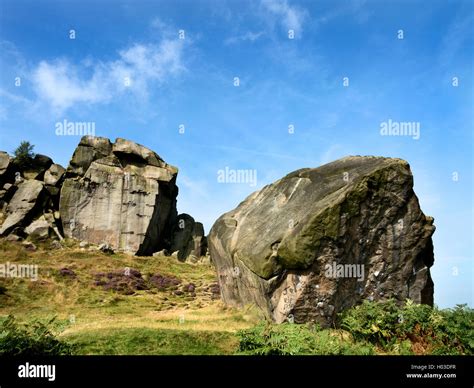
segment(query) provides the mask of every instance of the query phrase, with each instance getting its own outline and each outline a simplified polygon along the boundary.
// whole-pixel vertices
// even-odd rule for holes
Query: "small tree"
[[[30,142],[26,141],[22,141],[19,146],[15,149],[14,154],[16,164],[21,168],[24,168],[30,166],[35,154],[33,153],[34,145],[30,144]]]

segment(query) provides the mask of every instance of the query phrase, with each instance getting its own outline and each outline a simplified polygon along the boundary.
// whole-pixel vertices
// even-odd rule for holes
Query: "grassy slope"
[[[0,263],[39,264],[39,280],[0,278],[0,285],[6,288],[6,295],[0,295],[0,315],[12,314],[22,322],[35,318],[46,318],[56,315],[66,326],[61,336],[77,344],[79,353],[86,354],[233,354],[239,345],[235,334],[237,330],[253,326],[257,319],[253,312],[246,310],[237,310],[226,307],[219,300],[212,300],[211,293],[205,288],[216,281],[216,274],[210,265],[181,263],[170,257],[136,257],[123,254],[110,255],[81,249],[76,246],[60,250],[50,250],[46,244],[34,252],[28,252],[21,244],[8,242],[0,239]],[[196,284],[196,298],[174,295],[172,291],[159,291],[155,289],[137,292],[132,295],[123,295],[113,291],[106,291],[94,285],[94,273],[121,270],[127,267],[138,269],[144,277],[157,273],[176,276],[186,283]],[[71,268],[77,275],[76,279],[65,278],[57,273],[63,267]]]

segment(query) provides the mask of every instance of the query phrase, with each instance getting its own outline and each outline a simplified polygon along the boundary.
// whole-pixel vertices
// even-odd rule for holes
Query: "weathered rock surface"
[[[10,165],[11,159],[7,152],[1,151],[0,152],[0,180],[7,170],[9,165]]]
[[[32,179],[43,180],[44,174],[50,167],[53,163],[52,159],[45,155],[36,154],[33,159],[31,165],[27,167],[23,172],[22,170],[23,176],[27,179]]]
[[[43,180],[45,184],[45,188],[48,192],[51,198],[51,206],[54,210],[59,208],[59,197],[62,184],[65,176],[66,170],[65,168],[58,164],[52,164],[46,172],[45,172]]]
[[[14,194],[17,189],[17,186],[13,185],[10,183],[5,183],[0,191],[0,209],[4,203],[8,203],[10,201]]]
[[[167,164],[155,153],[147,148],[130,141],[119,139],[112,145],[108,139],[88,137],[83,137],[71,160],[61,191],[59,208],[65,235],[96,244],[106,243],[114,250],[131,251],[140,255],[150,254],[169,245],[171,227],[176,217],[176,198],[178,191],[176,184],[177,168]]]
[[[184,261],[191,256],[198,258],[205,255],[207,248],[207,240],[204,233],[204,228],[201,222],[195,222],[194,218],[187,214],[180,214],[177,218],[172,234],[172,238],[170,251],[173,253],[177,251],[177,256],[180,261]]]
[[[118,137],[112,147],[113,153],[116,155],[126,155],[130,159],[138,162],[139,163],[145,163],[151,166],[161,167],[165,168],[168,166],[156,153],[149,149],[143,146],[133,142]]]
[[[399,159],[372,157],[347,157],[317,168],[298,170],[252,194],[235,209],[221,216],[212,227],[208,239],[211,258],[218,272],[222,298],[229,305],[255,304],[273,321],[282,322],[290,318],[296,322],[316,321],[325,326],[332,324],[337,313],[366,299],[374,300],[393,298],[403,302],[407,297],[418,303],[433,304],[433,284],[429,270],[434,260],[431,236],[434,232],[433,219],[424,215],[413,190],[413,179],[408,163]]]
[[[198,260],[206,254],[206,239],[202,225],[189,216],[190,221],[184,235],[177,226],[176,198],[179,190],[176,185],[177,169],[167,163],[153,151],[134,142],[119,138],[112,144],[108,138],[85,136],[80,141],[66,170],[49,157],[39,154],[25,161],[21,161],[0,150],[0,235],[14,235],[21,239],[30,238],[34,240],[50,238],[63,240],[65,236],[79,239],[85,244],[91,244],[110,254],[117,250],[140,255],[150,255],[160,250],[164,255],[174,246],[176,258],[180,254],[180,260]]]
[[[43,182],[35,180],[26,180],[18,186],[17,190],[13,196],[6,209],[6,214],[7,216],[0,229],[0,235],[6,234],[13,230],[17,226],[23,225],[29,221],[37,207],[41,206],[42,194],[44,185]]]
[[[100,137],[85,136],[82,137],[80,142],[74,153],[67,169],[67,176],[83,176],[93,161],[102,158],[106,157],[111,153],[112,145],[109,139]]]
[[[30,225],[25,228],[25,232],[31,237],[33,237],[37,239],[45,239],[49,237],[50,226],[50,222],[46,221],[44,215],[31,223]]]
[[[49,168],[45,173],[44,178],[44,182],[46,185],[55,186],[59,183],[65,172],[66,171],[61,165],[57,164],[52,164]]]

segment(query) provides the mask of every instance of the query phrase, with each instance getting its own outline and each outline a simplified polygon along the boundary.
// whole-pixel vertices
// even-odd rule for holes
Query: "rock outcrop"
[[[103,252],[126,251],[141,255],[150,255],[158,252],[175,253],[179,260],[197,261],[208,252],[203,226],[188,215],[177,216],[176,208],[178,189],[176,182],[178,169],[164,162],[154,151],[134,142],[119,138],[112,144],[108,138],[85,136],[80,141],[66,170],[47,156],[38,154],[25,163],[20,163],[5,152],[0,151],[0,236],[9,235],[14,240],[30,237],[36,240],[51,238],[63,239],[63,235],[80,240],[82,244],[96,244]]]
[[[45,217],[41,216],[40,218],[34,221],[28,226],[25,228],[25,232],[30,236],[31,236],[36,239],[45,239],[49,237],[50,235],[51,223],[47,221]]]
[[[11,160],[10,156],[6,152],[0,151],[0,183],[10,164]]]
[[[112,145],[109,139],[100,137],[85,136],[81,138],[81,140],[74,152],[68,167],[67,170],[67,177],[84,176],[87,170],[93,161],[109,156],[112,149]]]
[[[60,165],[58,164],[52,164],[49,168],[45,173],[44,178],[44,182],[46,185],[54,187],[58,185],[66,170]]]
[[[29,166],[22,171],[22,175],[27,179],[43,180],[45,172],[48,170],[53,163],[52,159],[46,155],[36,154],[33,159],[30,166]]]
[[[59,200],[59,192],[64,170],[60,165],[54,164],[49,157],[42,155],[36,155],[30,162],[23,166],[14,158],[10,158],[8,154],[0,151],[0,164],[4,166],[0,179],[4,183],[0,192],[0,235],[12,234],[12,239],[29,236],[35,239],[47,238],[51,235],[62,239],[60,230],[59,215],[56,210]],[[57,212],[57,218],[53,215]]]
[[[413,179],[408,163],[399,159],[375,157],[347,157],[317,168],[298,170],[252,194],[235,209],[221,216],[212,227],[208,239],[211,258],[217,270],[223,301],[231,305],[256,304],[272,321],[281,322],[290,319],[296,323],[315,321],[324,326],[331,325],[338,312],[359,303],[364,299],[375,300],[393,298],[401,302],[408,298],[418,303],[433,304],[433,284],[429,270],[434,260],[431,236],[434,232],[433,219],[424,215],[413,190]]]
[[[185,261],[189,259],[194,261],[206,254],[207,248],[207,241],[202,223],[194,221],[194,218],[187,214],[180,214],[177,218],[172,232],[170,252],[173,253],[177,252],[178,259],[181,261]]]
[[[7,217],[0,228],[0,235],[6,234],[13,230],[16,227],[24,225],[37,213],[42,205],[41,203],[44,198],[42,195],[44,187],[44,183],[37,180],[26,180],[19,185],[17,190],[6,208],[6,213]]]
[[[104,243],[114,250],[130,251],[140,255],[147,255],[169,246],[171,230],[176,218],[176,198],[179,190],[176,185],[177,169],[163,161],[157,154],[145,147],[130,141],[119,139],[112,145],[108,139],[87,136],[82,138],[70,162],[61,191],[59,208],[64,232],[66,236],[97,244]]]

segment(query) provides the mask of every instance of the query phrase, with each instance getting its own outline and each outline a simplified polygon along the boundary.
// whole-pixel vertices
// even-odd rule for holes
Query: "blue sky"
[[[473,6],[471,1],[336,1],[257,0],[253,1],[54,1],[0,0],[0,149],[11,152],[23,139],[34,143],[36,152],[50,155],[57,162],[66,166],[80,137],[55,135],[56,122],[94,122],[97,136],[128,138],[149,147],[180,169],[178,209],[203,222],[207,232],[219,215],[233,208],[250,193],[296,169],[316,166],[347,155],[377,155],[403,158],[410,163],[423,212],[435,218],[435,264],[432,270],[435,286],[435,303],[444,308],[460,303],[473,304],[473,158]],[[257,170],[258,185],[218,183],[217,171],[224,168]],[[388,121],[420,124],[420,139],[409,136],[380,136],[380,125]]]

